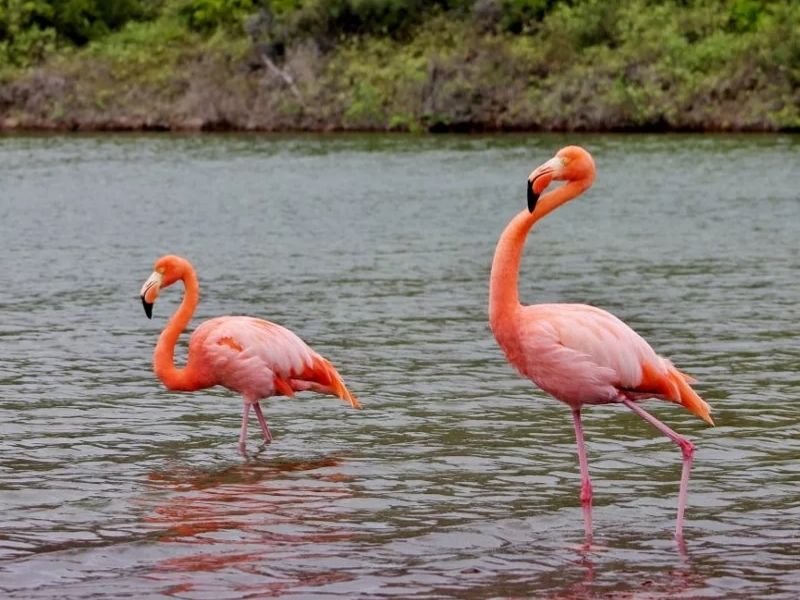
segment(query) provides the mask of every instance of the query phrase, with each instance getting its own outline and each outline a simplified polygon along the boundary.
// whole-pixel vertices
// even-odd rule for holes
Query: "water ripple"
[[[796,598],[800,593],[800,443],[798,319],[800,315],[800,199],[787,165],[796,161],[798,139],[790,136],[375,137],[113,136],[0,138],[0,236],[5,246],[0,275],[0,501],[0,589],[7,598],[104,598],[107,594],[182,598],[317,597],[422,598]],[[519,177],[566,142],[585,144],[598,158],[596,187],[533,231],[521,273],[521,295],[525,301],[589,302],[615,312],[699,381],[698,390],[715,408],[713,430],[673,405],[647,402],[652,412],[698,444],[690,492],[686,548],[672,541],[681,453],[636,417],[618,406],[587,410],[585,427],[595,490],[595,547],[583,549],[577,464],[569,412],[513,373],[496,346],[487,325],[488,270],[497,236],[521,206]],[[158,254],[187,254],[198,268],[203,294],[197,318],[245,312],[288,325],[336,364],[366,409],[353,412],[337,401],[303,394],[266,403],[275,443],[264,449],[253,436],[245,458],[236,451],[241,400],[221,389],[182,395],[165,392],[153,378],[150,362],[157,333],[180,299],[177,289],[162,294],[152,322],[142,315],[137,292]]]

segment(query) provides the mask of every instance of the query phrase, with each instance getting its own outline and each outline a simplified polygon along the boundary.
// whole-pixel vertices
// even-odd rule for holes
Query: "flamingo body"
[[[586,404],[618,403],[622,397],[637,400],[649,397],[657,397],[677,402],[710,423],[709,406],[688,386],[689,378],[674,367],[669,360],[658,355],[642,337],[617,317],[597,307],[581,304],[540,304],[521,307],[514,316],[515,322],[510,326],[498,328],[497,339],[509,361],[520,373],[533,381],[537,386],[574,409]]]
[[[167,389],[174,391],[193,391],[220,385],[241,394],[244,402],[240,435],[240,447],[245,445],[249,409],[254,408],[266,442],[271,442],[271,435],[258,401],[273,396],[293,396],[295,392],[309,390],[339,397],[355,408],[361,407],[356,397],[351,394],[333,365],[313,350],[295,334],[282,326],[260,319],[244,316],[222,316],[203,322],[190,337],[188,359],[183,369],[174,366],[174,348],[179,336],[189,323],[199,300],[199,286],[194,269],[187,259],[168,254],[156,261],[154,271],[142,288],[141,295],[147,316],[151,317],[153,303],[162,289],[182,280],[185,287],[184,300],[161,334],[154,353],[154,371]]]
[[[219,385],[240,393],[250,403],[273,396],[292,396],[295,392],[311,390],[337,396],[358,407],[357,400],[351,395],[330,363],[314,351],[293,332],[272,322],[245,316],[222,316],[203,322],[192,334],[189,344],[189,362],[208,378],[205,387]]]
[[[515,216],[504,230],[497,245],[491,269],[489,312],[490,325],[498,343],[510,363],[524,376],[572,409],[581,475],[581,499],[584,509],[586,540],[590,543],[592,535],[591,512],[592,492],[581,422],[581,410],[584,405],[619,403],[625,405],[676,443],[682,450],[683,464],[679,496],[676,537],[681,540],[683,519],[694,445],[640,407],[636,402],[653,397],[678,403],[711,425],[710,407],[691,387],[691,378],[676,369],[669,360],[658,355],[644,339],[617,317],[599,308],[582,304],[543,304],[524,306],[519,302],[518,275],[522,253],[528,233],[535,223],[557,208],[580,195],[592,185],[595,175],[594,161],[588,151],[576,146],[568,146],[531,173],[527,182],[528,208]],[[543,194],[553,180],[566,181],[563,186]]]

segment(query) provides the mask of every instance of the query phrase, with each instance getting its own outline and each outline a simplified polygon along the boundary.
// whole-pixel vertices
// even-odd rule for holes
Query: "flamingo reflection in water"
[[[670,600],[674,598],[701,598],[707,585],[707,577],[694,566],[688,553],[681,551],[679,561],[674,562],[674,553],[665,554],[667,564],[649,568],[641,562],[641,554],[632,560],[611,550],[587,551],[585,547],[567,549],[560,545],[519,549],[528,558],[535,557],[533,562],[509,563],[525,566],[516,571],[502,569],[485,578],[479,569],[462,572],[470,583],[471,597],[542,598],[549,600],[583,600],[596,599],[633,600]],[[458,589],[437,588],[437,597],[455,597],[465,583],[460,580]]]
[[[338,501],[352,497],[345,475],[334,470],[342,462],[340,458],[328,457],[304,462],[264,462],[253,460],[214,471],[192,468],[150,473],[149,479],[154,489],[170,491],[165,503],[154,508],[144,520],[159,531],[161,543],[180,544],[190,553],[175,551],[173,557],[158,562],[147,578],[165,581],[164,594],[177,596],[189,592],[213,592],[225,589],[263,597],[280,594],[299,586],[318,586],[350,580],[353,576],[342,570],[321,568],[326,553],[322,546],[331,546],[350,539],[353,534],[344,526],[341,513],[331,509]],[[292,569],[289,565],[296,562],[303,563],[304,569]],[[305,473],[301,480],[292,474]]]
[[[706,578],[693,567],[687,555],[682,553],[681,561],[673,567],[649,572],[643,569],[641,564],[627,564],[616,561],[606,563],[601,555],[597,557],[600,563],[595,563],[591,556],[581,552],[581,556],[572,563],[578,567],[574,572],[574,577],[570,575],[571,568],[560,569],[547,573],[547,579],[556,578],[548,583],[543,578],[534,585],[539,587],[562,586],[560,590],[546,596],[551,600],[575,600],[589,598],[613,598],[617,600],[669,600],[675,598],[698,598],[706,584]]]

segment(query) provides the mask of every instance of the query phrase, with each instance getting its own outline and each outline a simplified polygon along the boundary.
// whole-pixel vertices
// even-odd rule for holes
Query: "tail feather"
[[[666,373],[647,363],[642,364],[642,380],[637,388],[631,391],[637,392],[655,394],[680,404],[710,425],[715,425],[710,415],[711,407],[691,388],[690,383],[694,380],[674,367],[670,362],[665,359]]]
[[[330,393],[349,403],[353,408],[360,409],[361,405],[357,398],[348,390],[343,380],[333,365],[327,360],[321,357],[317,356],[312,364],[299,378],[319,385],[319,391]]]
[[[685,375],[673,367],[671,367],[668,376],[678,390],[678,396],[670,398],[680,403],[692,413],[704,420],[709,425],[714,426],[714,422],[710,414],[711,408],[692,388],[689,384]]]

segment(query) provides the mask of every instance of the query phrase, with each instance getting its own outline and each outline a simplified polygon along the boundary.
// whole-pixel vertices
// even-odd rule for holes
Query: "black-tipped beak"
[[[533,190],[533,182],[529,180],[526,180],[527,196],[527,201],[529,212],[533,213],[536,205],[539,198],[539,194],[536,194]]]
[[[152,312],[153,304],[146,301],[143,295],[141,298],[145,313],[148,319],[152,319]]]

